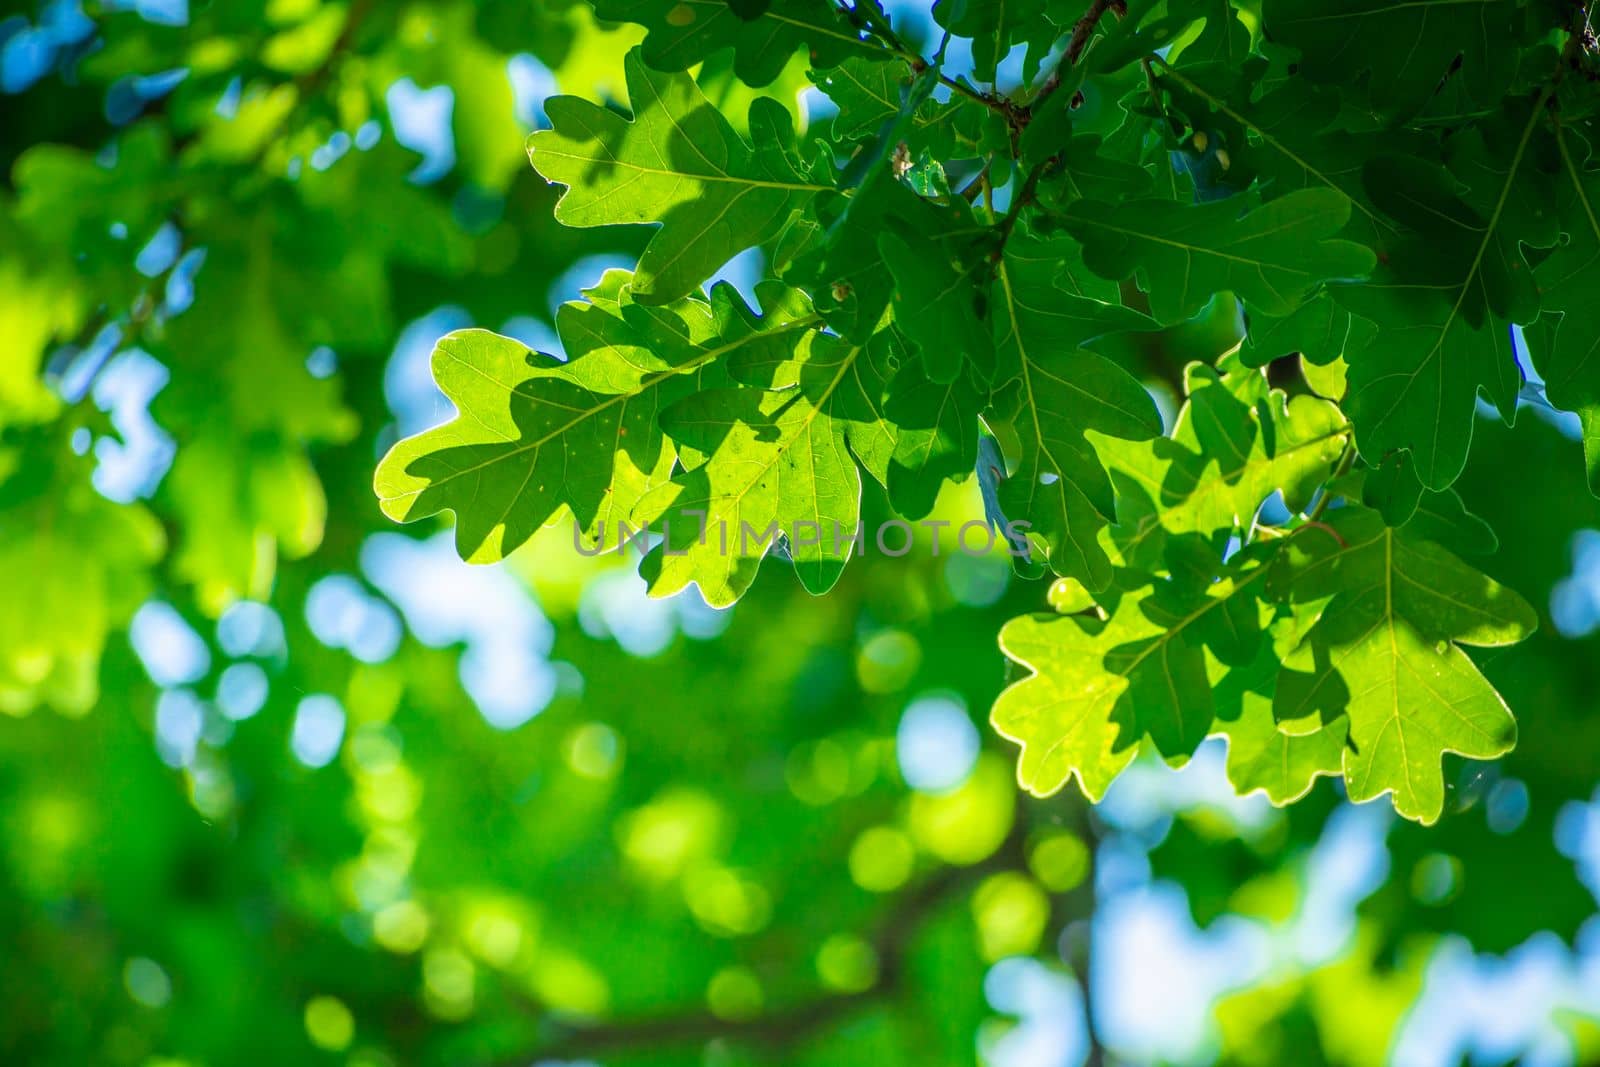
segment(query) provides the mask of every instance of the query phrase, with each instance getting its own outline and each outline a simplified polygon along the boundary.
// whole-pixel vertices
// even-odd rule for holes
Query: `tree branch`
[[[1089,40],[1104,13],[1109,10],[1119,19],[1125,16],[1127,12],[1126,0],[1093,0],[1086,12],[1074,25],[1069,43],[1063,58],[1065,64],[1069,66],[1077,64]]]
[[[999,238],[998,244],[991,257],[995,261],[999,260],[1024,208],[1036,201],[1038,184],[1045,173],[1061,162],[1058,154],[1041,161],[1028,171],[997,227]]]
[[[1094,31],[1105,12],[1110,10],[1120,19],[1126,12],[1126,0],[1093,0],[1086,12],[1074,25],[1068,45],[1061,58],[1033,101],[1025,107],[1017,109],[1012,127],[1013,147],[1015,151],[1020,132],[1045,103],[1061,87],[1064,71],[1076,65],[1083,54]],[[1062,162],[1059,154],[1042,160],[1026,173],[1005,215],[999,222],[999,243],[992,257],[998,262],[1024,208],[1035,202],[1038,184],[1043,175]]]
[[[1127,11],[1126,0],[1092,0],[1084,15],[1077,20],[1072,29],[1068,44],[1060,60],[1042,87],[1030,109],[1036,109],[1059,88],[1065,71],[1077,65],[1103,15],[1109,10],[1119,19],[1125,16]]]

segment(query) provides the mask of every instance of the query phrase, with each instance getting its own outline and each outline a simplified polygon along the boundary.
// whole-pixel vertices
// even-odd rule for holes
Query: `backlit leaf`
[[[1326,602],[1315,625],[1289,659],[1274,696],[1274,715],[1292,733],[1313,733],[1343,715],[1349,723],[1343,773],[1352,799],[1360,802],[1390,792],[1400,814],[1428,823],[1438,818],[1444,806],[1443,755],[1451,752],[1482,759],[1503,755],[1515,743],[1516,725],[1504,702],[1460,646],[1497,647],[1521,641],[1537,627],[1536,617],[1522,598],[1469,567],[1444,549],[1387,527],[1377,513],[1353,505],[1336,511],[1328,521],[1329,531],[1305,530],[1290,543],[1275,581],[1296,605]]]
[[[568,187],[556,206],[556,218],[569,226],[586,227],[627,223],[660,223],[635,268],[634,297],[642,303],[663,304],[688,295],[738,252],[776,237],[794,213],[831,186],[812,177],[791,155],[793,135],[788,111],[768,98],[758,99],[749,116],[753,144],[747,144],[704,97],[690,76],[653,71],[634,51],[627,60],[629,94],[635,110],[633,121],[577,97],[556,97],[545,104],[554,129],[533,133],[527,148],[534,166],[545,179]]]

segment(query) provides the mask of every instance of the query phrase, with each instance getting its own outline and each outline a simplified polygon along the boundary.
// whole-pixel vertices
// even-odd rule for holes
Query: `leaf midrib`
[[[613,156],[603,161],[593,156],[579,155],[546,147],[536,147],[532,152],[546,157],[587,163],[604,162],[620,168],[633,170],[648,174],[678,178],[687,178],[705,182],[718,182],[751,187],[788,191],[819,192],[830,191],[834,187],[818,184],[781,182],[762,179],[740,177],[726,173],[703,174],[690,171],[676,171],[649,167]]]
[[[847,356],[843,358],[833,378],[818,399],[810,404],[810,411],[781,445],[772,449],[768,461],[732,495],[713,498],[708,492],[705,502],[708,509],[704,517],[707,523],[712,517],[710,507],[714,502],[717,506],[716,515],[719,519],[731,513],[739,516],[741,530],[746,524],[739,510],[745,498],[778,463],[784,455],[800,441],[808,436],[812,425],[826,409],[831,420],[830,401],[845,375],[855,364],[864,346],[855,344]],[[812,464],[811,473],[813,521],[820,532],[822,519],[816,493],[815,452],[811,451],[808,456]],[[738,557],[726,556],[730,562]],[[777,491],[781,499],[781,486]],[[803,390],[797,394],[804,397]]]
[[[1040,420],[1029,367],[1029,362],[1016,311],[1017,303],[1007,269],[1002,259],[996,269],[1006,299],[1008,319],[1018,352],[1021,377],[1026,395],[1026,400],[1040,454],[1049,459],[1059,481],[1065,483],[1064,466],[1055,457],[1047,445]],[[1067,510],[1065,491],[1054,494],[1059,498],[1062,524],[1062,539],[1071,544],[1079,559],[1086,577],[1091,573],[1087,553],[1072,534],[1072,525]],[[1039,482],[1036,474],[1028,480],[1028,512],[1032,512],[1033,504],[1037,497]]]
[[[1375,15],[1387,15],[1399,11],[1413,9],[1428,9],[1440,7],[1471,6],[1487,7],[1502,2],[1502,0],[1402,0],[1394,3],[1382,3],[1376,6],[1360,9],[1339,11],[1321,15],[1294,17],[1276,20],[1279,25],[1295,25],[1342,20],[1352,18],[1361,19]]]
[[[1314,272],[1270,260],[1252,258],[1225,252],[1214,246],[1197,246],[1153,233],[1130,229],[1088,217],[1080,213],[1073,218],[1078,224],[1178,249],[1191,256],[1207,256],[1255,268],[1259,271],[1268,269],[1298,277],[1312,277]],[[1272,236],[1293,226],[1300,219],[1290,219],[1272,229],[1247,234],[1227,247],[1234,247],[1241,243]]]
[[[678,367],[643,379],[634,391],[608,396],[604,402],[583,411],[575,417],[535,439],[521,444],[496,456],[460,470],[413,490],[381,498],[385,502],[409,499],[465,476],[536,450],[588,419],[616,405],[636,398],[665,381],[688,374],[748,343],[793,330],[810,328],[821,323],[820,315],[813,315],[763,331],[758,331],[707,351]]]
[[[1206,603],[1155,637],[1126,664],[1106,671],[1108,675],[1128,680],[1144,661],[1155,652],[1169,647],[1172,640],[1191,624],[1234,596],[1267,573],[1269,568],[1261,565],[1242,579],[1234,579],[1232,588],[1223,596],[1206,598]],[[1050,745],[1039,757],[1041,762],[1047,760],[1064,746],[1070,735],[1063,735]],[[1183,724],[1178,702],[1174,700],[1173,713],[1180,735],[1183,733]],[[1164,672],[1170,692],[1172,687],[1171,672]],[[1112,705],[1125,693],[1125,689],[1116,694]],[[1035,667],[1036,676],[1043,676]],[[1095,695],[1103,691],[1097,688]]]
[[[1418,376],[1440,356],[1445,340],[1459,315],[1468,291],[1477,277],[1488,248],[1495,238],[1499,224],[1533,132],[1554,90],[1553,84],[1547,84],[1535,102],[1529,118],[1521,134],[1498,198],[1468,271],[1460,284],[1458,294],[1449,314],[1439,328],[1434,343],[1422,361],[1410,372],[1397,372],[1378,380],[1404,376],[1407,382],[1381,417],[1373,421],[1378,424],[1386,422],[1403,401]],[[1438,377],[1438,394],[1434,405],[1441,412],[1444,404],[1444,376],[1442,372]],[[1437,455],[1439,447],[1439,435],[1445,420],[1437,417],[1434,422],[1433,452]]]

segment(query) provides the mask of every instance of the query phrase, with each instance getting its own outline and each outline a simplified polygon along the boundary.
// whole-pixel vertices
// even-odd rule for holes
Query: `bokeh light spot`
[[[338,1052],[347,1049],[354,1039],[355,1023],[353,1015],[343,1002],[333,996],[315,996],[307,1003],[304,1014],[304,1021],[308,1037],[316,1047],[329,1051]]]
[[[901,831],[892,827],[880,826],[867,829],[858,836],[851,849],[848,860],[851,877],[859,887],[872,892],[885,893],[898,889],[908,881],[915,863],[915,851],[909,838]]]
[[[345,712],[335,697],[324,694],[313,694],[302,699],[297,708],[291,734],[291,749],[296,758],[307,767],[318,768],[325,766],[337,755],[343,739],[345,724]]]
[[[760,1014],[764,1001],[762,986],[753,971],[746,967],[736,965],[722,968],[712,977],[707,990],[707,1003],[712,1014],[721,1019],[734,1021],[752,1018]]]
[[[953,696],[931,695],[914,700],[903,713],[896,736],[896,753],[902,777],[914,789],[927,792],[943,792],[956,787],[966,780],[977,760],[981,739],[963,704]]]
[[[1050,892],[1068,892],[1082,883],[1087,876],[1090,866],[1090,853],[1083,841],[1075,835],[1064,831],[1045,834],[1029,849],[1029,869]]]
[[[920,645],[912,635],[900,630],[888,630],[873,635],[862,646],[857,657],[857,672],[861,687],[870,693],[888,693],[897,691],[909,685],[921,665],[922,657]]]
[[[871,988],[877,982],[878,968],[877,953],[869,943],[854,935],[839,934],[828,938],[820,947],[816,959],[817,973],[826,987],[845,993],[859,993]]]
[[[1032,954],[1036,951],[1049,919],[1050,907],[1048,897],[1034,880],[1017,872],[1001,872],[991,876],[981,884],[972,899],[972,910],[978,929],[982,954],[989,963],[1008,956]]]
[[[133,957],[126,962],[123,975],[125,989],[134,1001],[148,1008],[161,1008],[169,1002],[172,992],[172,984],[165,970],[157,962],[145,957]]]

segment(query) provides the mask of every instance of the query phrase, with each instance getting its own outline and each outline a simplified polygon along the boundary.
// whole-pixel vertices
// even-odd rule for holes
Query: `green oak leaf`
[[[1154,184],[1149,170],[1103,149],[1103,139],[1099,134],[1082,133],[1050,138],[1046,125],[1035,118],[1024,132],[1021,145],[1025,161],[1039,162],[1059,154],[1063,164],[1046,172],[1039,185],[1038,194],[1040,204],[1054,212],[1062,212],[1069,203],[1082,199],[1112,200],[1149,194]]]
[[[546,180],[567,186],[555,209],[556,220],[573,227],[660,223],[639,259],[632,285],[635,301],[660,305],[687,296],[737,253],[776,237],[795,213],[833,185],[820,183],[790,156],[794,133],[787,109],[769,98],[758,98],[751,106],[749,124],[753,145],[745,143],[687,74],[663,73],[647,66],[635,49],[624,61],[634,120],[573,96],[554,97],[545,107],[553,128],[533,133],[527,144],[532,165]]]
[[[1160,198],[1113,204],[1084,199],[1067,209],[1066,228],[1084,245],[1083,261],[1100,276],[1120,281],[1139,273],[1141,285],[1149,294],[1153,315],[1163,323],[1177,323],[1197,313],[1218,291],[1229,290],[1242,297],[1251,308],[1269,315],[1289,315],[1322,282],[1366,276],[1375,262],[1371,251],[1360,245],[1332,237],[1345,226],[1351,210],[1349,199],[1329,189],[1302,189],[1271,201],[1241,217],[1237,201],[1225,200],[1191,206]]]
[[[1232,0],[1204,0],[1191,6],[1198,7],[1204,16],[1205,24],[1201,34],[1183,49],[1182,58],[1185,63],[1202,62],[1219,64],[1225,69],[1239,70],[1250,57],[1251,34],[1239,17]]]
[[[1187,0],[1177,3],[1161,3],[1148,0],[1129,0],[1121,17],[1102,17],[1097,25],[1098,35],[1086,49],[1078,65],[1079,70],[1090,76],[1110,74],[1150,57],[1184,37],[1198,19],[1206,17],[1210,10],[1197,0]],[[1065,22],[1074,23],[1080,16],[1075,3],[1064,10]]]
[[[1398,527],[1404,525],[1415,513],[1424,490],[1409,462],[1411,457],[1406,453],[1390,453],[1378,465],[1364,472],[1361,487],[1361,504],[1378,511],[1388,525]]]
[[[895,282],[892,304],[896,328],[918,348],[927,376],[935,383],[952,383],[969,365],[986,381],[994,374],[994,343],[986,316],[989,263],[978,249],[966,248],[949,255],[929,238],[915,232],[889,233],[880,234],[877,247]]]
[[[818,199],[815,222],[805,225],[806,234],[780,271],[784,280],[813,292],[817,308],[832,328],[853,340],[864,340],[876,332],[895,292],[895,279],[877,245],[881,234],[915,235],[920,247],[935,245],[942,259],[967,261],[977,253],[975,237],[983,231],[964,199],[940,204],[920,195],[885,161],[874,167],[848,197],[836,194]]]
[[[1346,395],[1348,386],[1347,377],[1348,366],[1342,357],[1323,365],[1318,365],[1302,359],[1300,365],[1301,376],[1310,390],[1316,395],[1340,403]]]
[[[979,82],[995,82],[997,65],[1018,44],[1029,44],[1024,79],[1030,79],[1036,73],[1043,55],[1060,31],[1045,18],[1050,5],[1046,0],[939,0],[932,8],[933,19],[943,29],[972,41],[973,75]]]
[[[1389,525],[1399,527],[1407,537],[1433,542],[1460,555],[1489,555],[1497,550],[1499,542],[1494,530],[1482,518],[1468,510],[1459,493],[1453,488],[1441,491],[1426,490],[1401,462],[1409,457],[1402,453],[1390,457],[1378,468],[1349,472],[1332,483],[1330,490],[1337,495],[1360,501],[1365,506],[1378,511]]]
[[[1138,752],[1137,744],[1121,741],[1123,727],[1113,719],[1113,711],[1127,691],[1127,678],[1105,666],[1105,655],[1120,635],[1102,643],[1103,622],[1043,613],[1011,619],[1000,631],[1000,647],[1008,657],[1032,673],[1003,691],[992,709],[991,722],[999,734],[1021,745],[1017,778],[1020,786],[1037,796],[1053,795],[1074,777],[1087,798],[1097,802]],[[1159,628],[1151,624],[1142,635],[1147,641]]]
[[[1099,335],[1150,325],[1148,319],[1124,307],[1070,294],[1055,284],[1063,259],[1057,242],[1015,241],[999,264],[990,302],[996,332],[995,341],[1007,398],[1003,403],[1021,449],[1018,464],[1001,486],[1000,501],[1010,520],[1031,522],[1030,539],[1044,545],[1051,567],[1097,591],[1108,587],[1112,567],[1096,536],[1115,513],[1112,482],[1084,433],[1091,430],[1117,439],[1144,440],[1161,434],[1161,421],[1153,402],[1139,381],[1113,361],[1081,345]]]
[[[852,58],[835,67],[812,71],[810,75],[816,86],[839,108],[831,123],[831,135],[836,141],[848,142],[876,135],[889,122],[904,113],[913,76],[904,64],[888,64],[860,58]]]
[[[1285,545],[1273,582],[1275,591],[1296,606],[1322,606],[1316,622],[1286,661],[1274,695],[1274,715],[1288,733],[1312,733],[1343,716],[1349,725],[1343,768],[1350,799],[1360,802],[1390,792],[1399,814],[1428,824],[1439,818],[1445,798],[1441,759],[1447,751],[1479,759],[1500,756],[1515,744],[1516,724],[1503,701],[1460,646],[1498,647],[1518,642],[1533,632],[1538,620],[1524,600],[1438,546],[1388,527],[1376,512],[1352,504],[1331,513],[1323,528],[1304,528]]]
[[[907,65],[852,58],[832,67],[810,71],[811,80],[839,108],[830,125],[830,138],[844,146],[883,139],[883,144],[862,149],[877,157],[903,143],[911,156],[929,152],[939,159],[964,158],[979,155],[984,125],[993,117],[990,111],[966,96],[941,103],[931,98],[932,81],[924,87]]]
[[[1549,187],[1529,158],[1543,112],[1542,98],[1527,110],[1498,118],[1488,134],[1464,136],[1447,172],[1421,159],[1382,156],[1368,163],[1366,180],[1376,203],[1408,228],[1406,241],[1396,246],[1390,263],[1369,284],[1342,288],[1336,294],[1348,308],[1379,325],[1363,346],[1349,348],[1349,409],[1363,456],[1376,461],[1393,450],[1411,449],[1417,474],[1428,489],[1445,489],[1460,474],[1469,452],[1477,394],[1482,388],[1508,418],[1514,411],[1522,380],[1511,345],[1511,323],[1532,321],[1542,300],[1522,250],[1525,244],[1548,247],[1558,236]],[[1456,193],[1458,182],[1467,182],[1466,193]]]
[[[699,369],[732,354],[802,332],[818,323],[807,307],[775,297],[767,320],[753,318],[729,285],[717,287],[710,301],[688,300],[664,308],[634,304],[623,273],[614,271],[588,299],[565,304],[556,317],[569,359],[565,362],[533,353],[519,342],[481,330],[460,331],[441,339],[432,356],[435,380],[460,413],[450,422],[397,443],[379,465],[374,484],[385,514],[398,521],[412,521],[447,510],[456,512],[456,545],[462,557],[479,563],[503,558],[568,507],[587,545],[615,544],[612,535],[640,498],[669,479],[675,452],[657,424],[660,410],[696,387]]]
[[[1514,67],[1520,4],[1513,0],[1301,0],[1264,0],[1261,10],[1262,28],[1267,38],[1300,50],[1299,73],[1312,81],[1347,84],[1355,71],[1367,71],[1367,97],[1373,111],[1386,116],[1410,115],[1423,108],[1434,95],[1447,74],[1469,85],[1473,98],[1485,103],[1499,98]]]
[[[1431,541],[1459,554],[1485,556],[1494,553],[1499,545],[1498,537],[1491,526],[1479,516],[1469,511],[1458,492],[1453,488],[1439,492],[1424,490],[1415,510],[1402,528],[1407,535]]]
[[[1215,683],[1214,693],[1218,708],[1217,734],[1227,739],[1226,775],[1240,796],[1262,791],[1275,806],[1285,806],[1307,795],[1318,777],[1340,775],[1345,744],[1343,720],[1309,734],[1284,733],[1273,715],[1273,689],[1280,667],[1278,651],[1265,642],[1249,665],[1230,671]]]
[[[766,390],[785,390],[797,387],[808,396],[819,395],[818,382],[829,373],[832,358],[840,361],[842,376],[829,405],[831,414],[846,426],[848,443],[858,463],[882,485],[887,485],[889,467],[897,445],[897,429],[883,412],[890,376],[908,361],[903,347],[892,333],[882,331],[858,350],[831,337],[819,337],[816,345],[801,358],[796,358],[793,345],[778,337],[769,343],[744,348],[728,357],[728,371],[735,381]],[[812,310],[804,294],[770,281],[757,291],[766,294],[766,302],[776,304],[778,292],[786,295],[797,308]]]
[[[1262,198],[1269,199],[1303,188],[1326,188],[1348,197],[1353,212],[1343,235],[1381,251],[1397,231],[1394,223],[1372,204],[1363,184],[1363,162],[1380,151],[1430,151],[1431,140],[1403,132],[1354,132],[1336,127],[1341,105],[1339,93],[1310,86],[1297,78],[1267,89],[1268,79],[1240,79],[1240,69],[1233,65],[1195,67],[1184,64],[1190,53],[1186,49],[1178,65],[1157,63],[1158,82],[1172,97],[1171,109],[1183,115],[1193,128],[1223,140],[1217,162],[1234,184],[1254,178]]]
[[[1375,327],[1370,322],[1352,314],[1329,294],[1325,293],[1308,300],[1289,315],[1279,318],[1255,314],[1249,316],[1247,336],[1239,352],[1246,366],[1259,367],[1285,355],[1298,354],[1312,365],[1325,366],[1342,357],[1347,348],[1359,348],[1370,343]]]
[[[706,601],[716,607],[731,604],[750,587],[763,557],[782,539],[804,586],[813,593],[826,592],[837,581],[853,549],[860,516],[861,483],[856,458],[880,481],[885,480],[895,443],[893,429],[883,419],[880,408],[893,341],[886,331],[862,346],[814,331],[792,333],[781,356],[774,346],[729,368],[737,379],[761,385],[705,390],[684,398],[661,414],[663,426],[674,441],[704,457],[643,497],[635,509],[635,518],[661,528],[664,540],[645,559],[642,570],[654,595],[667,595],[695,582]]]
[[[1336,496],[1358,501],[1381,514],[1388,525],[1395,526],[1411,539],[1430,541],[1460,555],[1490,555],[1498,549],[1498,536],[1482,518],[1468,510],[1459,493],[1453,488],[1441,491],[1426,490],[1406,466],[1408,453],[1390,455],[1379,467],[1345,473],[1330,484],[1330,491]]]
[[[934,382],[915,365],[903,368],[891,381],[884,413],[897,428],[896,443],[888,470],[887,487],[891,504],[901,515],[914,520],[929,514],[940,491],[947,481],[962,482],[973,473],[977,458],[980,414],[984,397],[967,374],[947,383]]]
[[[670,72],[686,72],[723,47],[734,49],[734,71],[743,82],[756,88],[774,82],[797,50],[806,48],[813,66],[830,67],[848,57],[895,61],[895,54],[861,37],[839,5],[813,0],[771,0],[752,18],[727,0],[593,0],[596,15],[604,20],[632,22],[647,27],[648,32],[641,49],[644,60],[654,69]]]
[[[1448,283],[1425,287],[1400,282],[1387,274],[1373,284],[1340,295],[1349,306],[1378,322],[1363,346],[1349,350],[1347,406],[1363,456],[1377,460],[1393,450],[1411,449],[1417,474],[1428,488],[1447,488],[1461,472],[1470,448],[1475,403],[1480,387],[1488,385],[1499,398],[1514,398],[1518,379],[1508,320],[1489,314],[1476,326],[1460,313],[1461,302],[1449,295],[1461,291]]]
[[[996,701],[990,717],[999,734],[1020,744],[1018,783],[1037,796],[1053,794],[1075,776],[1089,799],[1098,801],[1148,737],[1156,750],[1170,761],[1182,763],[1213,730],[1216,708],[1207,664],[1218,662],[1212,645],[1252,656],[1268,608],[1259,598],[1269,568],[1255,564],[1202,584],[1173,578],[1140,590],[1122,594],[1105,620],[1076,615],[1038,614],[1012,619],[1002,630],[999,643],[1006,655],[1033,673],[1008,687]]]
[[[1097,444],[1117,488],[1117,524],[1103,535],[1115,557],[1125,566],[1151,566],[1169,535],[1196,534],[1212,539],[1249,527],[1265,498],[1280,491],[1291,509],[1303,508],[1312,490],[1334,472],[1347,445],[1349,429],[1336,404],[1310,396],[1289,397],[1270,387],[1261,371],[1244,368],[1232,357],[1221,361],[1221,372],[1202,364],[1190,364],[1185,373],[1187,399],[1168,437],[1141,443],[1103,441]]]
[[[1425,247],[1405,249],[1395,265],[1402,268],[1422,268],[1412,259],[1427,254],[1452,261],[1458,278],[1472,278],[1460,283],[1466,294],[1460,313],[1476,321],[1485,307],[1501,317],[1531,321],[1541,304],[1538,289],[1521,246],[1548,247],[1558,238],[1558,220],[1549,209],[1554,193],[1538,162],[1548,151],[1551,139],[1539,131],[1541,112],[1523,107],[1484,121],[1480,126],[1451,140],[1443,166],[1416,155],[1376,154],[1363,167],[1363,182],[1373,203]]]

